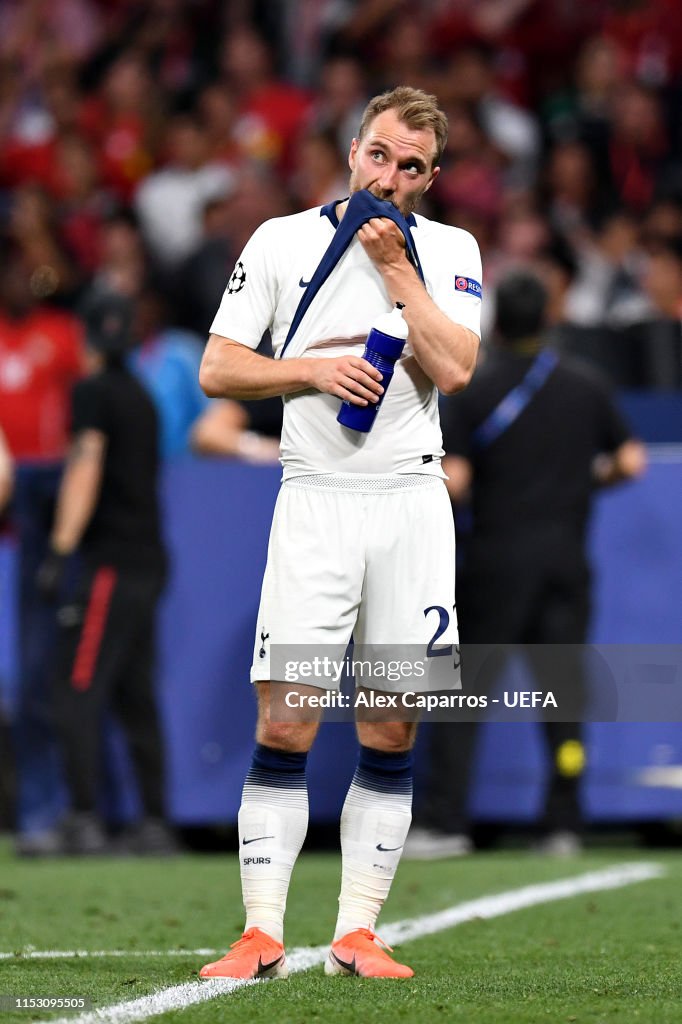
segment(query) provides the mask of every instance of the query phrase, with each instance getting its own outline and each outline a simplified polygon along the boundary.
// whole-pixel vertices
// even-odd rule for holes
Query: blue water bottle
[[[359,406],[344,400],[337,416],[337,421],[344,426],[367,434],[371,429],[385,396],[394,373],[394,365],[401,355],[408,336],[408,326],[402,315],[403,303],[398,302],[392,311],[379,317],[371,329],[367,338],[363,357],[382,373],[381,384],[384,390],[377,403],[370,403],[366,406]]]

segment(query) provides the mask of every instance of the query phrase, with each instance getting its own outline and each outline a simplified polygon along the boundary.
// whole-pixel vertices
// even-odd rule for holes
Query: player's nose
[[[379,181],[379,184],[383,191],[391,193],[394,192],[397,185],[398,175],[398,170],[397,165],[393,164],[385,167]]]

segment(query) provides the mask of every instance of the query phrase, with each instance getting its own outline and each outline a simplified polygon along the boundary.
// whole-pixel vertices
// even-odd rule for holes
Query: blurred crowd
[[[682,300],[682,30],[675,0],[595,0],[587,5],[555,0],[242,0],[4,0],[0,10],[0,229],[3,281],[17,267],[29,281],[31,302],[73,311],[88,288],[102,284],[145,302],[165,324],[184,329],[201,346],[236,257],[255,227],[265,219],[335,199],[346,193],[346,153],[368,96],[402,82],[437,94],[449,117],[450,135],[442,171],[424,212],[472,231],[481,246],[487,299],[502,273],[520,264],[536,267],[550,288],[557,342],[599,363],[619,386],[663,389],[682,387],[679,330]],[[485,303],[488,328],[494,315],[494,301]],[[1,319],[9,300],[3,287]]]
[[[484,272],[484,347],[493,331],[496,283],[519,267],[540,275],[549,296],[549,329],[554,345],[597,364],[617,387],[669,391],[682,388],[682,31],[675,0],[368,0],[1,0],[0,5],[0,513],[14,491],[10,520],[18,542],[20,699],[19,832],[26,837],[25,852],[50,852],[56,796],[44,788],[56,781],[45,671],[54,642],[54,613],[37,599],[35,576],[46,554],[68,436],[71,387],[86,373],[82,311],[96,295],[116,293],[132,304],[130,368],[151,392],[159,419],[162,456],[170,459],[190,449],[274,463],[282,403],[209,402],[197,386],[204,341],[233,266],[248,238],[261,222],[347,195],[347,153],[368,97],[401,83],[435,92],[449,119],[450,133],[440,175],[425,199],[424,214],[471,231],[481,247]],[[0,730],[6,719],[0,687]]]

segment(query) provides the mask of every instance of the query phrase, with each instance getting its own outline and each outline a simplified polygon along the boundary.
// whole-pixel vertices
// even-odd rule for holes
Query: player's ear
[[[356,156],[359,145],[359,141],[357,138],[353,138],[350,149],[348,157],[348,165],[352,172],[355,168],[355,164]]]
[[[432,169],[431,177],[424,191],[428,191],[428,190],[432,185],[438,176],[440,172],[441,168],[437,166]]]

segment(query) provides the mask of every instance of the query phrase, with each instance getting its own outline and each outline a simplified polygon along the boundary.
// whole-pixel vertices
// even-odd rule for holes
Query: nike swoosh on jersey
[[[255,837],[250,839],[242,838],[242,845],[247,845],[254,842],[259,841],[263,841],[261,840],[276,838],[273,836],[264,836],[260,837]]]
[[[301,277],[299,281],[299,286],[304,289],[308,287],[310,283],[310,281],[306,282],[304,281],[302,277]]]
[[[377,850],[381,852],[394,852],[402,848],[402,845],[392,848],[388,848],[384,847],[380,842],[376,847]]]

